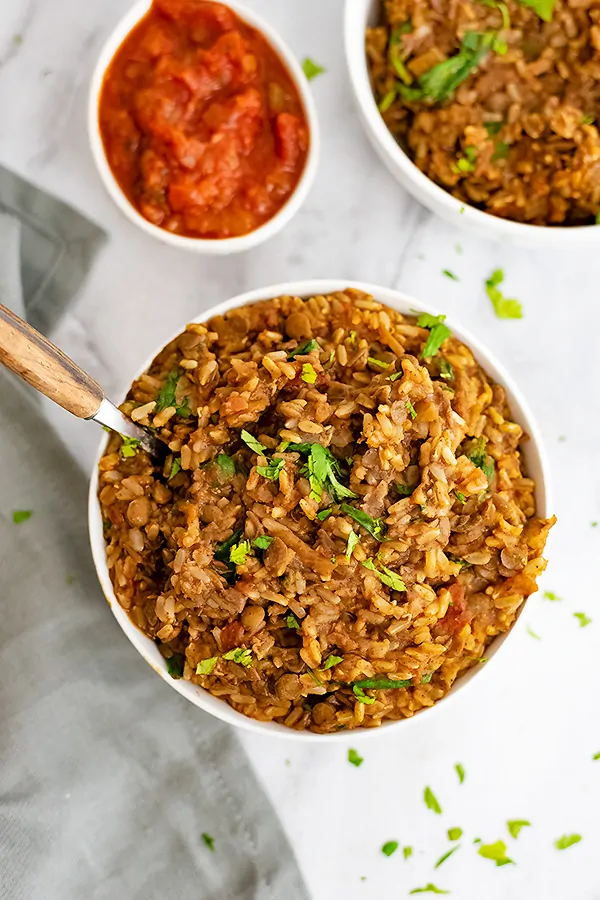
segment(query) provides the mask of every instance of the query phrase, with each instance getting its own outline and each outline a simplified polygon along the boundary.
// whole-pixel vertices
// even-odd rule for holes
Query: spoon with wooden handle
[[[24,381],[66,410],[81,419],[90,419],[129,438],[136,439],[157,463],[163,462],[169,449],[164,442],[156,438],[150,430],[134,423],[106,398],[99,384],[40,333],[6,307],[0,303],[0,362]]]

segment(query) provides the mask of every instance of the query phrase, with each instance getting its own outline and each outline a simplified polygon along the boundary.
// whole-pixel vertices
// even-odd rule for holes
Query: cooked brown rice
[[[430,358],[421,357],[426,343],[445,336],[431,319],[423,327],[356,290],[309,298],[283,297],[242,307],[203,324],[192,324],[163,350],[134,384],[122,410],[159,433],[171,450],[162,471],[155,468],[144,451],[124,445],[115,433],[100,463],[99,497],[105,522],[108,564],[116,596],[135,624],[156,641],[174,676],[181,675],[250,717],[324,733],[408,717],[441,699],[459,675],[479,663],[493,637],[509,629],[544,568],[543,547],[553,521],[535,517],[534,484],[522,470],[522,428],[512,421],[503,388],[488,378],[467,347],[450,334]]]
[[[367,31],[367,54],[375,95],[390,130],[425,174],[460,200],[503,218],[540,225],[592,225],[600,212],[600,4],[595,0],[476,0],[384,0],[381,25]],[[473,46],[488,44],[479,61],[457,87],[438,100],[430,96],[441,84],[429,85],[430,97],[410,99],[426,74],[425,85],[434,67],[464,52],[465,34],[473,38]],[[531,5],[546,13],[551,9],[551,21],[545,22]]]

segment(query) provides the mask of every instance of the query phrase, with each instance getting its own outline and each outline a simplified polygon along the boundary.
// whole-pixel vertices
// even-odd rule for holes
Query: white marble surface
[[[596,563],[600,549],[600,528],[590,526],[600,515],[600,478],[596,469],[600,429],[594,382],[598,375],[600,261],[595,251],[559,254],[505,249],[458,232],[431,216],[396,185],[371,152],[354,112],[342,50],[342,0],[248,0],[278,27],[300,57],[309,54],[329,69],[313,86],[323,130],[323,157],[316,183],[300,216],[272,243],[233,259],[207,259],[174,252],[139,233],[117,212],[102,189],[88,149],[85,124],[87,82],[101,43],[130,0],[3,0],[0,21],[0,161],[79,207],[109,230],[111,238],[75,307],[53,337],[117,396],[132,371],[168,333],[215,302],[240,291],[285,280],[323,276],[361,279],[398,287],[445,308],[477,333],[513,372],[538,416],[551,458],[558,517],[545,586],[565,598],[560,604],[533,598],[512,641],[461,697],[391,736],[382,735],[360,746],[365,762],[359,770],[346,762],[347,745],[310,748],[249,737],[243,739],[289,833],[314,900],[375,900],[405,897],[412,888],[434,881],[460,900],[530,900],[600,900],[600,876],[596,857],[600,828],[600,763],[591,760],[600,747],[600,622]],[[505,268],[507,291],[524,302],[524,321],[496,320],[483,291],[484,280],[497,265]],[[98,437],[94,427],[52,412],[79,459],[89,468]],[[498,868],[477,855],[473,837],[489,842],[504,838],[517,865]],[[459,852],[435,872],[432,864],[448,847],[446,828],[462,826],[466,837]],[[415,847],[413,859],[382,856],[379,846],[392,838]],[[554,838],[573,831],[583,834],[583,842],[561,853],[553,848]],[[424,808],[423,786],[431,784],[444,808],[441,817]],[[507,836],[505,821],[517,817],[533,822],[515,842]],[[583,630],[572,613],[583,610],[595,620]],[[462,761],[468,776],[460,787],[452,766]],[[457,272],[459,283],[442,276],[444,267]],[[528,623],[542,638],[535,641],[525,630]]]

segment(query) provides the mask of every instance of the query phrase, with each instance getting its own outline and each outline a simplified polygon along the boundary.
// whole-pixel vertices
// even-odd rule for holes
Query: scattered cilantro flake
[[[491,158],[492,160],[503,159],[507,158],[510,149],[510,145],[508,143],[500,141],[495,142],[495,147],[494,152]]]
[[[352,346],[356,346],[357,342],[357,333],[355,330],[351,330],[349,333],[350,342]]]
[[[12,514],[12,519],[14,524],[20,524],[30,519],[34,512],[30,510],[15,510]]]
[[[165,660],[165,662],[168,674],[174,679],[178,679],[182,678],[184,669],[185,658],[182,654],[174,653],[171,657]]]
[[[122,436],[122,444],[120,448],[120,453],[123,458],[131,458],[135,456],[140,447],[140,440],[126,436]]]
[[[555,841],[555,845],[556,849],[561,850],[566,849],[582,840],[582,836],[577,834],[573,834],[569,835],[564,835]]]
[[[230,478],[234,476],[236,471],[235,461],[229,456],[226,454],[222,453],[217,455],[217,463],[221,472],[226,478]]]
[[[465,504],[466,502],[466,498],[464,494],[462,492],[458,491],[454,491],[454,493],[456,497],[459,501],[460,503]]]
[[[383,369],[389,368],[391,364],[387,362],[369,356],[367,359],[367,362],[372,364]]]
[[[451,892],[438,887],[432,883],[428,883],[426,886],[413,889],[408,893],[411,895],[422,893],[447,894]]]
[[[440,857],[437,861],[434,866],[435,869],[439,868],[443,863],[459,849],[460,849],[460,845],[456,845],[449,850]]]
[[[427,359],[436,355],[444,341],[450,336],[451,332],[449,328],[444,324],[446,317],[445,315],[435,316],[425,313],[418,316],[417,326],[429,329],[430,333],[421,354],[421,358]]]
[[[421,679],[421,684],[426,684],[430,683],[433,677],[433,672],[425,674],[424,674]]]
[[[173,479],[181,469],[181,461],[180,457],[174,457],[172,461],[171,466],[169,477],[169,481]]]
[[[408,846],[404,846],[403,851],[403,855],[405,860],[409,859],[412,855],[413,853],[413,849],[412,847],[407,845]]]
[[[324,486],[330,491],[337,500],[344,498],[356,498],[355,494],[337,480],[341,473],[340,463],[327,448],[315,442],[310,444],[297,444],[293,446],[295,451],[309,454],[306,466],[302,471],[308,478],[311,488],[311,498],[320,502]]]
[[[202,840],[209,850],[214,852],[214,848],[215,838],[206,833],[201,834]]]
[[[598,526],[598,522],[597,521],[593,521],[592,523],[591,521],[591,527],[596,528]]]
[[[466,456],[472,461],[474,465],[482,470],[490,482],[494,474],[494,461],[486,454],[487,438],[482,436],[472,440],[467,443],[465,450]]]
[[[529,635],[533,638],[537,640],[541,640],[540,636],[534,632],[530,626],[527,626],[527,631]]]
[[[417,415],[417,413],[411,401],[407,400],[405,404],[407,410],[412,420],[416,419]]]
[[[597,760],[600,759],[600,752],[599,752],[595,754],[594,755],[592,758],[593,760]]]
[[[349,516],[366,530],[370,534],[378,540],[382,541],[384,537],[386,529],[385,523],[383,518],[375,519],[370,516],[362,510],[357,509],[346,503],[342,503],[340,507],[341,512]]]
[[[302,372],[301,377],[304,382],[308,384],[315,384],[317,377],[317,373],[313,366],[309,363],[305,363],[302,367]]]
[[[431,787],[426,787],[424,791],[424,801],[428,809],[431,809],[434,813],[438,814],[442,814],[442,809],[437,799],[430,788]]]
[[[342,662],[343,657],[335,655],[336,654],[331,654],[327,659],[322,667],[323,671],[329,669],[338,664]]]
[[[504,126],[505,122],[499,121],[501,122],[483,122],[484,126],[490,137],[496,136],[501,130]]]
[[[362,565],[366,568],[374,572],[381,582],[393,590],[400,591],[406,591],[406,586],[398,574],[381,564],[381,572],[374,564],[373,559],[370,558],[363,561]]]
[[[315,339],[310,339],[293,350],[288,353],[287,359],[291,360],[300,355],[307,355],[315,351],[320,351],[321,347]]]
[[[445,380],[454,380],[454,370],[452,364],[444,358],[439,358],[438,362],[440,377]]]
[[[477,837],[473,839],[473,844],[477,844],[481,843],[481,839]]]
[[[264,455],[267,449],[264,445],[263,445],[251,434],[246,430],[242,430],[240,434],[241,439],[243,440],[250,449],[260,455]]]
[[[469,31],[464,35],[459,52],[431,68],[420,78],[418,88],[408,87],[398,82],[397,87],[398,92],[408,101],[418,101],[427,100],[434,103],[438,103],[448,98],[479,64],[492,47],[495,36],[495,32],[482,32]]]
[[[362,689],[382,690],[406,688],[412,685],[412,679],[391,679],[384,676],[380,677],[376,677],[366,678],[353,682],[353,686]]]
[[[415,486],[408,485],[399,483],[395,483],[394,486],[400,497],[407,497],[411,496],[414,491]]]
[[[497,286],[504,281],[504,274],[502,269],[496,269],[486,281],[486,292],[492,304],[495,313],[498,318],[509,319],[519,319],[523,318],[522,306],[518,300],[506,298],[502,292]]]
[[[444,275],[450,279],[455,281],[459,281],[460,280],[458,276],[450,270],[446,269],[443,270],[443,275]]]
[[[399,843],[396,841],[389,841],[384,844],[381,848],[381,852],[388,857],[395,853],[399,846]]]
[[[299,630],[301,626],[299,621],[294,614],[290,613],[286,616],[286,623],[287,627],[293,630]]]
[[[531,826],[530,822],[526,820],[508,820],[507,823],[508,830],[511,836],[515,839],[517,839],[522,828]]]
[[[594,123],[595,119],[596,118],[592,115],[584,115],[581,120],[581,124],[584,125],[590,125]]]
[[[247,668],[251,667],[252,663],[252,649],[236,648],[223,654],[223,659],[237,663]]]
[[[241,565],[245,564],[247,555],[251,552],[251,543],[249,540],[245,540],[230,548],[229,560],[235,565]]]
[[[492,844],[483,844],[479,847],[478,852],[483,858],[494,860],[497,866],[513,863],[513,861],[506,854],[506,844],[501,840],[499,840]]]
[[[184,400],[182,404],[178,404],[176,397],[176,389],[181,373],[179,369],[173,369],[168,375],[156,398],[156,406],[154,412],[158,413],[170,407],[174,407],[179,415],[186,418],[190,413],[189,406],[187,400]]]
[[[552,17],[555,0],[520,0],[521,4],[533,9],[543,21],[548,22],[552,21]]]
[[[577,612],[572,615],[579,620],[580,627],[585,627],[591,623],[593,620],[581,612]]]
[[[259,535],[254,541],[254,546],[262,550],[267,550],[275,538],[265,535]]]
[[[285,465],[284,458],[273,459],[267,466],[257,466],[256,470],[259,475],[268,479],[269,480],[274,481],[278,480],[279,476]]]
[[[395,88],[386,93],[379,103],[378,107],[379,111],[383,114],[391,107],[395,100],[397,95]]]
[[[21,34],[17,33],[13,35],[13,44],[16,46],[20,46],[23,42],[23,37]]]
[[[306,77],[309,81],[326,72],[325,68],[315,62],[311,58],[307,57],[302,61],[302,69]]]
[[[351,531],[348,537],[346,550],[345,557],[347,561],[350,561],[354,549],[359,542],[359,538],[357,534],[353,531]]]
[[[205,659],[198,663],[196,670],[196,675],[210,675],[214,669],[218,661],[218,657],[216,656]]]
[[[466,773],[464,768],[461,763],[455,764],[455,769],[457,773],[460,785],[464,782]]]
[[[348,762],[356,767],[358,767],[363,763],[364,759],[358,753],[355,749],[350,748],[348,751]]]
[[[324,521],[332,514],[333,510],[332,508],[328,508],[319,512],[316,517],[320,521]]]
[[[562,601],[563,598],[560,597],[556,594],[552,592],[548,591],[546,591],[543,595],[544,599],[555,602],[560,601]]]
[[[448,829],[448,839],[452,841],[457,841],[462,837],[463,831],[460,827],[455,827]]]
[[[375,703],[375,698],[370,697],[364,693],[363,689],[355,685],[353,688],[353,692],[358,702],[368,705]]]
[[[387,376],[388,380],[389,380],[393,382],[397,380],[403,376],[403,372],[399,371]]]

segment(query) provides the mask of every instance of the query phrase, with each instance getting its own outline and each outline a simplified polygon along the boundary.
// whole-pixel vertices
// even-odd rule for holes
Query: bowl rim
[[[421,171],[397,142],[388,129],[377,107],[371,86],[364,46],[365,30],[370,14],[378,0],[346,0],[344,12],[344,40],[346,60],[353,92],[367,135],[393,175],[419,200],[431,210],[454,223],[474,226],[490,235],[526,245],[544,247],[551,245],[568,247],[589,245],[600,242],[600,227],[592,225],[558,226],[544,226],[518,222],[498,217],[459,200],[434,182]]]
[[[321,143],[319,124],[315,101],[307,79],[293,51],[274,28],[259,14],[234,0],[229,0],[224,4],[249,26],[261,33],[280,58],[296,88],[304,110],[309,132],[309,146],[304,168],[293,191],[284,204],[271,218],[248,234],[227,238],[196,238],[174,234],[154,225],[144,218],[122,191],[107,160],[100,131],[98,113],[100,97],[105,75],[116,53],[125,39],[151,8],[153,0],[137,0],[119,20],[108,36],[101,49],[90,81],[87,110],[87,126],[90,149],[102,182],[111,199],[133,224],[162,243],[199,254],[222,256],[250,249],[270,239],[288,224],[303,204],[313,184],[319,163]]]
[[[248,731],[268,736],[297,741],[340,742],[355,742],[397,732],[431,720],[436,709],[443,707],[476,676],[480,682],[494,666],[493,658],[521,623],[521,614],[528,601],[522,604],[517,619],[509,631],[495,638],[486,653],[488,661],[484,667],[473,667],[454,684],[449,692],[432,706],[409,718],[388,722],[377,728],[361,728],[329,734],[300,731],[272,722],[262,722],[247,717],[198,686],[183,680],[170,678],[155,643],[137,628],[117,601],[108,571],[100,508],[97,496],[98,464],[106,446],[106,439],[102,437],[94,462],[88,496],[88,526],[93,560],[102,589],[113,613],[127,637],[153,669],[173,688],[203,710],[230,724]],[[520,389],[505,368],[483,344],[449,315],[445,321],[458,338],[468,345],[481,365],[506,390],[514,419],[522,425],[530,440],[526,442],[524,450],[528,458],[528,468],[537,468],[536,499],[537,515],[545,517],[551,507],[550,470],[542,437],[529,406]],[[245,292],[209,308],[190,321],[203,323],[211,318],[243,305],[286,295],[309,297],[353,288],[373,295],[375,299],[403,313],[417,310],[439,315],[440,309],[395,289],[345,279],[317,279],[278,284]],[[163,347],[182,332],[184,324],[169,337],[135,370],[125,389],[145,370]]]

